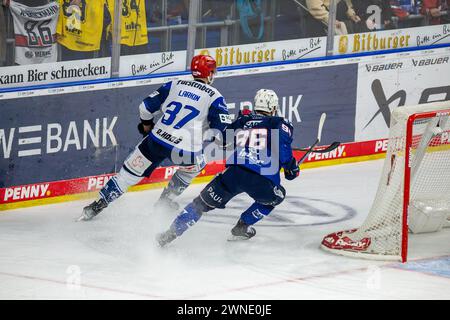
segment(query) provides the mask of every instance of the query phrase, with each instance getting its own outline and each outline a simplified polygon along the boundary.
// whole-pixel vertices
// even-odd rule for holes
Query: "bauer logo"
[[[11,188],[6,188],[3,200],[5,201],[26,200],[41,198],[52,195],[48,189],[50,184],[38,184],[36,185],[32,185],[15,187]]]
[[[35,156],[45,154],[52,154],[60,152],[65,152],[69,150],[83,150],[92,147],[98,148],[117,145],[117,140],[113,130],[119,117],[116,116],[111,119],[105,118],[98,118],[92,121],[87,120],[77,121],[71,121],[68,123],[50,123],[46,125],[33,125],[4,129],[0,128],[0,150],[3,154],[3,158],[7,159],[14,156],[23,157]]]
[[[371,65],[367,64],[366,67],[367,72],[376,72],[389,70],[393,70],[400,69],[403,67],[403,63],[401,62],[399,63],[395,63],[381,64]]]
[[[418,59],[413,59],[411,60],[414,67],[418,67],[434,65],[439,65],[449,63],[449,57],[438,57],[440,58],[436,58]]]

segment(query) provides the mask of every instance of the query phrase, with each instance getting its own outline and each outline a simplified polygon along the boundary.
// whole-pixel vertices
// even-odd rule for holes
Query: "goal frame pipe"
[[[412,151],[413,127],[415,121],[419,119],[432,118],[438,116],[450,116],[450,109],[446,109],[448,110],[435,111],[419,113],[413,114],[409,116],[407,121],[405,157],[405,164],[404,187],[403,207],[402,228],[402,237],[401,258],[403,263],[407,261],[408,247],[408,233],[409,229],[408,222],[408,216],[411,186],[410,187],[411,179],[411,169],[412,163],[411,159]]]

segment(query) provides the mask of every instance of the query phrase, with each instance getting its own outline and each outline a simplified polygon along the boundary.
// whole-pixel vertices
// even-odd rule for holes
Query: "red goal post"
[[[321,247],[327,251],[342,255],[379,260],[399,260],[406,262],[408,253],[409,212],[412,205],[427,208],[429,213],[438,210],[440,214],[448,207],[448,219],[450,215],[450,101],[425,104],[411,107],[398,107],[392,113],[388,149],[376,196],[371,209],[365,221],[360,228],[332,233],[323,238]]]

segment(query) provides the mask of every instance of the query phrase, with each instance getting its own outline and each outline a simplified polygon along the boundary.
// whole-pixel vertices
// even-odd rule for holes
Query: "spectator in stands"
[[[188,20],[189,12],[189,0],[173,0],[168,2],[168,18],[181,17],[181,20]]]
[[[362,21],[355,26],[354,32],[366,32],[383,29],[393,29],[392,16],[392,10],[390,0],[352,0],[353,7],[356,14],[360,17]]]
[[[327,35],[330,0],[306,0],[306,8],[308,13],[306,23],[306,27],[309,37],[318,37]],[[337,9],[337,17],[335,25],[337,34],[348,34],[346,21],[351,21],[354,23],[358,23],[361,19],[356,15],[352,5],[351,0],[338,0]]]
[[[450,8],[450,0],[423,0],[421,11],[422,14],[428,18],[429,24],[434,25],[450,23],[450,18],[449,20],[450,14],[449,12]]]

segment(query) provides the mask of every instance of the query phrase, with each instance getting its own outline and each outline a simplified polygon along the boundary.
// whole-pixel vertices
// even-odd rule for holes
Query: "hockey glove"
[[[148,122],[145,123],[141,121],[138,125],[137,128],[140,134],[144,137],[146,137],[153,128],[154,127],[154,123],[152,121]]]
[[[291,161],[286,165],[284,170],[285,178],[288,180],[292,180],[298,177],[300,172],[300,168],[298,167],[296,159],[293,157]]]

